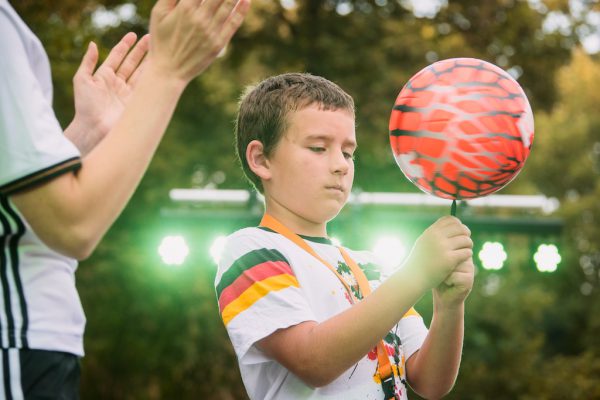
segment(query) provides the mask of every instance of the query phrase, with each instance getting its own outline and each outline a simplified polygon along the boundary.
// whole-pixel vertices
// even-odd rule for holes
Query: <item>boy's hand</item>
[[[418,238],[409,256],[405,266],[417,284],[421,284],[425,290],[437,287],[446,279],[462,264],[471,260],[473,243],[470,237],[471,231],[456,218],[451,216],[446,216],[441,218],[425,230],[423,234]]]
[[[471,291],[474,281],[474,264],[471,256],[471,258],[459,264],[453,272],[440,284],[433,290],[436,301],[436,305],[451,308],[462,304]]]
[[[98,50],[95,44],[91,42],[73,79],[75,107],[75,117],[65,132],[67,136],[79,149],[83,155],[87,154],[95,145],[99,143],[115,124],[122,113],[134,87],[142,66],[141,62],[148,50],[149,44],[149,36],[145,35],[136,43],[136,35],[130,32],[124,36],[117,45],[113,47],[105,61],[95,70],[98,60]]]
[[[149,59],[153,69],[163,76],[175,79],[185,85],[210,65],[228,43],[241,24],[249,8],[250,0],[158,0],[152,11],[150,23],[150,31],[152,38],[150,46]]]

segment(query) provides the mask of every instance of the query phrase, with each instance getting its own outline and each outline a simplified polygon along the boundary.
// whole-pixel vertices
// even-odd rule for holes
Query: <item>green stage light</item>
[[[173,265],[177,266],[183,264],[189,253],[189,248],[183,236],[177,235],[164,237],[158,249],[158,252],[161,257],[163,262],[168,265]]]
[[[378,239],[373,247],[373,251],[381,262],[386,272],[390,273],[400,266],[407,254],[406,246],[404,244],[399,238],[392,236],[383,236]]]
[[[210,254],[215,264],[218,264],[221,258],[224,248],[226,241],[226,236],[221,236],[216,237],[215,239],[211,245],[210,250]]]
[[[500,270],[503,266],[504,262],[507,258],[507,253],[506,253],[502,244],[498,242],[485,242],[483,246],[478,255],[484,269],[489,270]]]
[[[553,244],[541,244],[534,255],[534,260],[536,264],[538,271],[543,272],[556,272],[558,265],[562,259],[560,255],[557,247]]]

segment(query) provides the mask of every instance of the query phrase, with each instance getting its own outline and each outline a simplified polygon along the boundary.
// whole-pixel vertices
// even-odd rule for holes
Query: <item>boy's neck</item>
[[[300,235],[315,237],[327,237],[327,223],[319,223],[310,221],[304,218],[275,202],[266,200],[265,212],[275,218],[293,232]]]

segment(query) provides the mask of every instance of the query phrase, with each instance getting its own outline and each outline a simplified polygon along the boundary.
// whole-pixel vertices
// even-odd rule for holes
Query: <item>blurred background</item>
[[[517,79],[527,93],[535,115],[536,133],[532,153],[522,173],[501,194],[537,196],[552,207],[459,206],[459,213],[474,232],[477,270],[475,287],[467,302],[466,334],[461,372],[450,399],[600,399],[600,120],[600,3],[588,0],[253,0],[251,14],[222,56],[186,90],[158,153],[129,205],[91,258],[81,264],[76,278],[88,319],[82,382],[82,399],[246,399],[236,359],[219,316],[213,287],[220,237],[259,220],[261,208],[254,195],[241,202],[178,200],[172,189],[249,189],[234,157],[233,128],[237,99],[245,86],[273,74],[300,70],[324,76],[345,88],[356,99],[359,147],[354,188],[356,194],[374,192],[418,193],[396,166],[388,143],[388,117],[398,92],[413,74],[434,61],[455,57],[477,57],[497,64]],[[153,1],[87,0],[38,1],[24,0],[11,2],[46,46],[53,69],[55,109],[64,127],[73,116],[72,77],[90,39],[100,46],[102,58],[127,30],[145,34]],[[424,227],[449,211],[449,205],[377,205],[350,203],[331,227],[331,234],[350,247],[389,251],[398,262]],[[416,306],[428,323],[431,313],[431,297],[426,295]]]

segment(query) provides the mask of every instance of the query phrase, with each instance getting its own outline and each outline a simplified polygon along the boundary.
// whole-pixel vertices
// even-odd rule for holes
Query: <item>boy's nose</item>
[[[348,161],[344,155],[344,153],[340,151],[341,152],[333,152],[331,163],[331,168],[333,173],[342,174],[346,174],[348,171],[349,165]]]

